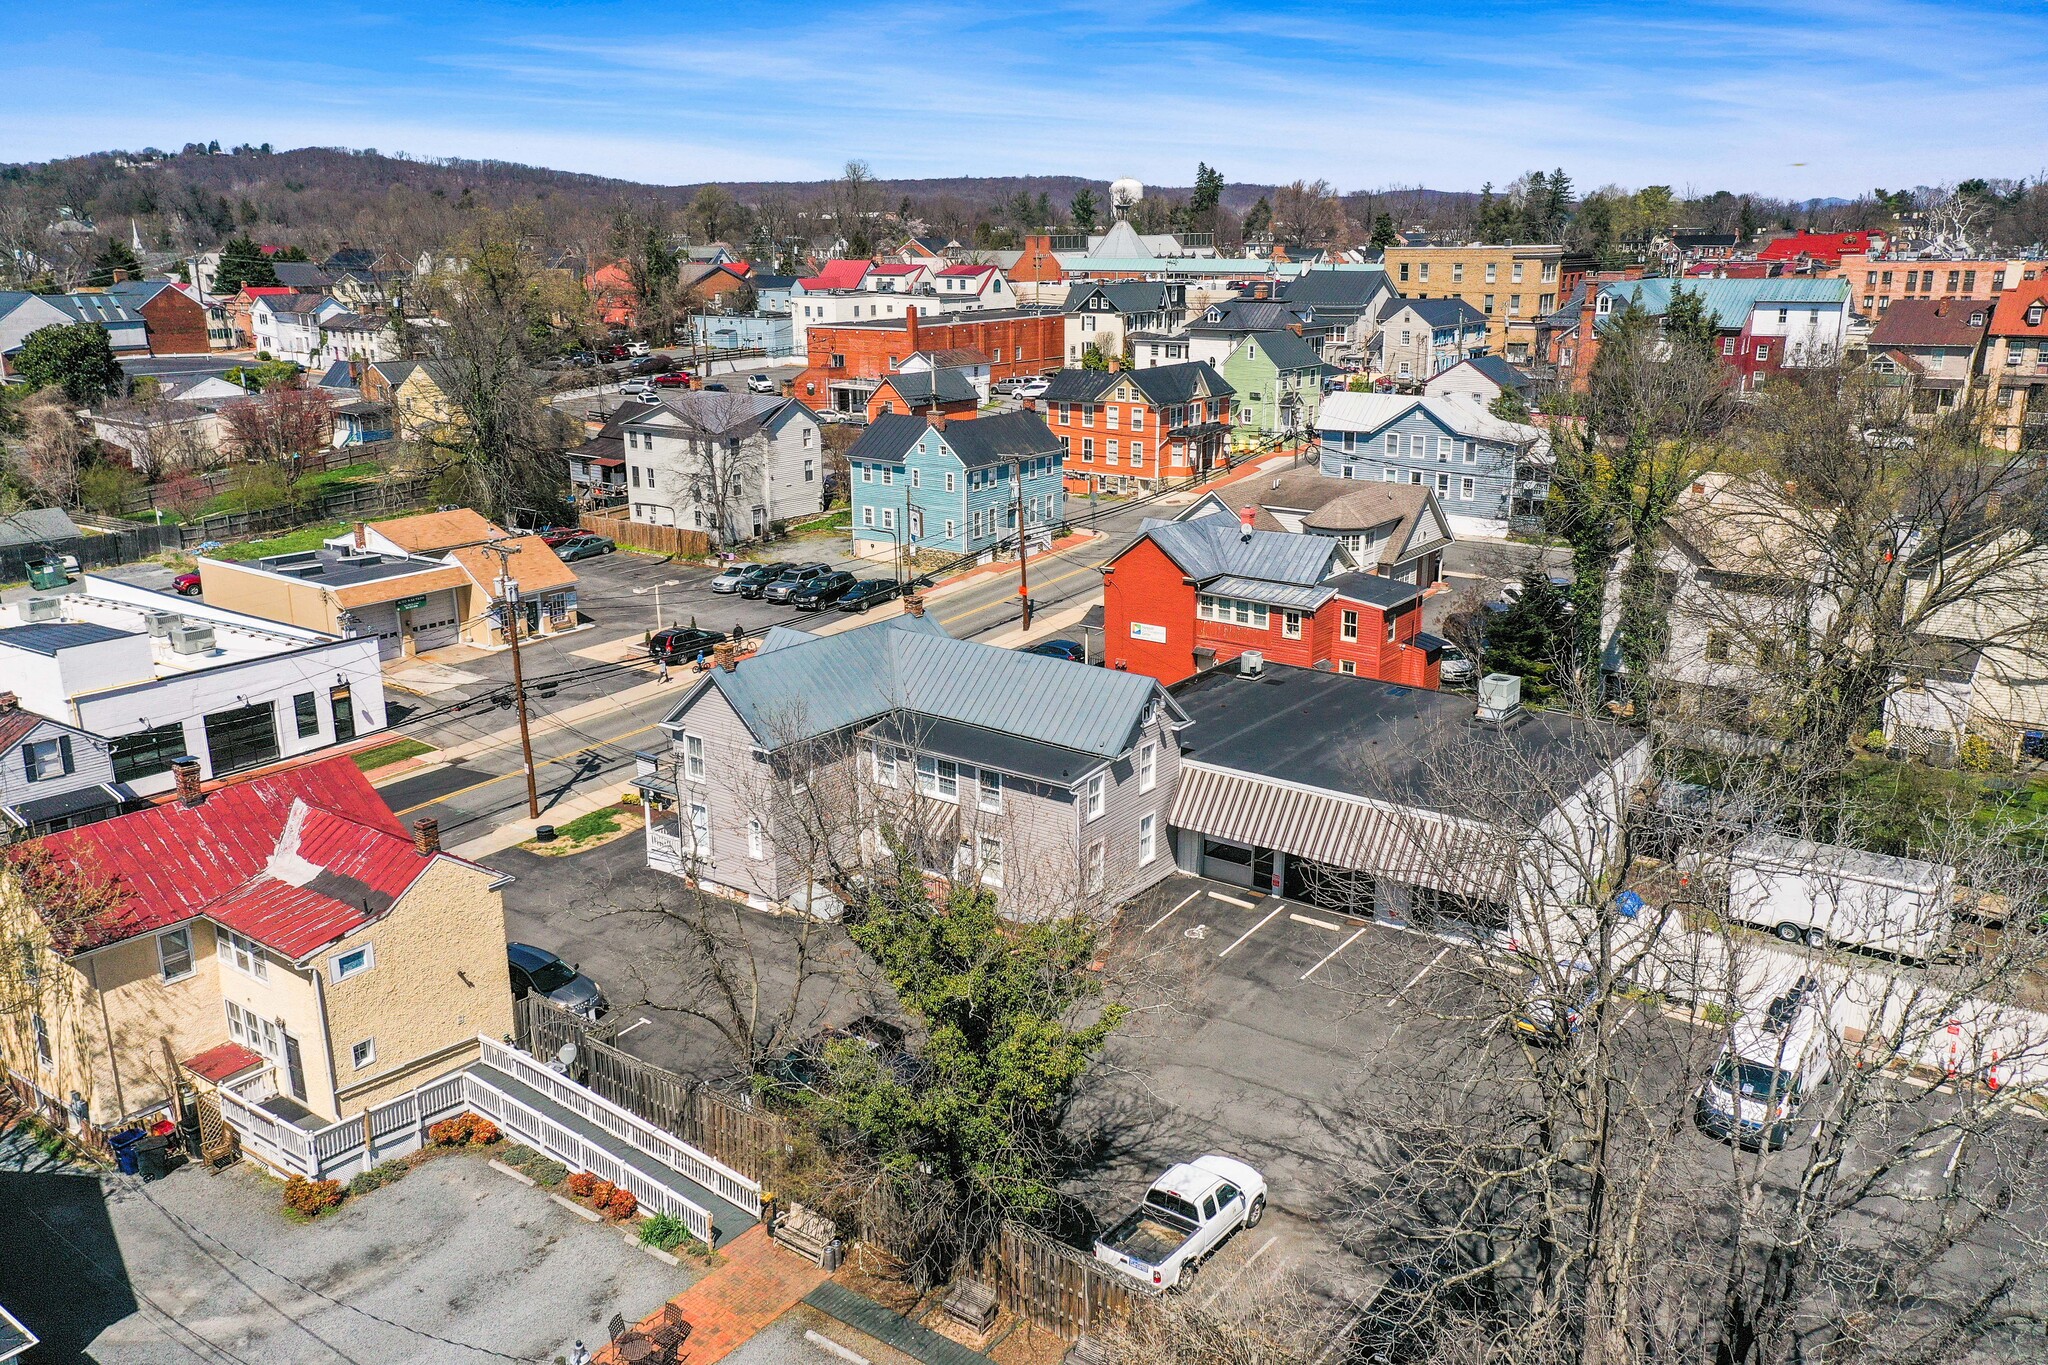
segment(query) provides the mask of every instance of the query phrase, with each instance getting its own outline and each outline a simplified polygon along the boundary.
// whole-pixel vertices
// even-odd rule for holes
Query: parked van
[[[1760,1017],[1748,1014],[1738,1020],[1718,1061],[1696,1096],[1696,1120],[1711,1135],[1749,1147],[1784,1147],[1804,1100],[1830,1075],[1833,1041],[1815,979],[1802,975],[1787,992],[1773,999]]]
[[[1729,854],[1728,917],[1769,930],[1787,942],[1820,947],[1832,942],[1874,949],[1923,961],[1947,945],[1953,929],[1954,869],[1942,865],[1764,833],[1738,844]]]

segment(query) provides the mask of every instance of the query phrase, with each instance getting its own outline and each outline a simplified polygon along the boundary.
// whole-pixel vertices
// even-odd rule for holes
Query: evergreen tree
[[[1269,229],[1272,219],[1273,213],[1270,203],[1264,195],[1246,213],[1243,224],[1243,230],[1248,235],[1262,233]]]
[[[229,239],[222,247],[220,261],[215,273],[212,293],[219,295],[232,295],[245,286],[265,287],[276,286],[278,282],[271,262],[252,239],[245,236],[238,236]]]
[[[1194,188],[1188,205],[1191,216],[1198,219],[1207,214],[1212,214],[1219,207],[1224,181],[1222,173],[1201,162],[1198,166]]]
[[[118,238],[110,238],[96,255],[86,281],[88,287],[105,288],[115,283],[115,271],[122,272],[125,278],[133,279],[140,278],[143,266],[130,246]]]
[[[1744,196],[1740,202],[1738,222],[1739,243],[1746,243],[1754,239],[1761,225],[1760,221],[1748,196]]]
[[[1399,238],[1391,214],[1386,212],[1380,212],[1374,219],[1370,240],[1371,246],[1382,250],[1397,244]]]
[[[1085,232],[1091,231],[1097,224],[1098,204],[1095,196],[1091,189],[1084,187],[1075,193],[1070,204],[1070,212],[1074,226],[1078,231]]]
[[[295,245],[291,245],[280,249],[269,258],[274,262],[281,261],[285,262],[304,263],[308,261],[308,256],[302,247]]]
[[[1664,316],[1664,334],[1674,347],[1691,347],[1703,355],[1712,355],[1716,339],[1714,318],[1707,312],[1703,293],[1696,289],[1675,288]]]
[[[1543,241],[1552,242],[1561,241],[1566,228],[1570,222],[1575,202],[1573,181],[1562,168],[1555,168],[1546,183],[1543,210]]]
[[[1523,700],[1538,703],[1551,698],[1568,670],[1563,667],[1572,645],[1572,622],[1564,594],[1540,571],[1526,575],[1519,594],[1505,610],[1487,614],[1482,658],[1487,671],[1514,674],[1524,679]]]

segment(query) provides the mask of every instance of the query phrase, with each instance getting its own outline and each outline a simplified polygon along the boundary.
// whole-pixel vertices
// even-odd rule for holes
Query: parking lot
[[[669,1267],[627,1244],[615,1229],[583,1221],[469,1155],[436,1159],[306,1226],[285,1220],[278,1183],[243,1162],[217,1175],[189,1166],[156,1183],[64,1171],[0,1172],[0,1221],[9,1231],[0,1256],[0,1299],[45,1339],[30,1359],[148,1365],[174,1360],[455,1364],[493,1358],[544,1361],[569,1357],[573,1341],[601,1342],[612,1313],[633,1321],[688,1285],[696,1271]]]

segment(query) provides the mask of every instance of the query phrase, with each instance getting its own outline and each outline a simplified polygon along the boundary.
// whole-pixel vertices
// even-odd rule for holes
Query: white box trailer
[[[1820,947],[1831,942],[1877,950],[1925,961],[1947,944],[1953,929],[1954,869],[1943,865],[1765,833],[1739,843],[1728,855],[1728,913],[1730,918],[1771,931],[1784,941]]]

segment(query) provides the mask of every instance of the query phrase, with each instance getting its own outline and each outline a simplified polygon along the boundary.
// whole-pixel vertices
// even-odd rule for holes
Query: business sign
[[[1142,623],[1133,621],[1130,626],[1131,638],[1144,641],[1163,644],[1167,643],[1167,631],[1164,626]]]
[[[401,598],[394,604],[396,610],[404,611],[425,608],[428,598],[424,595]]]

